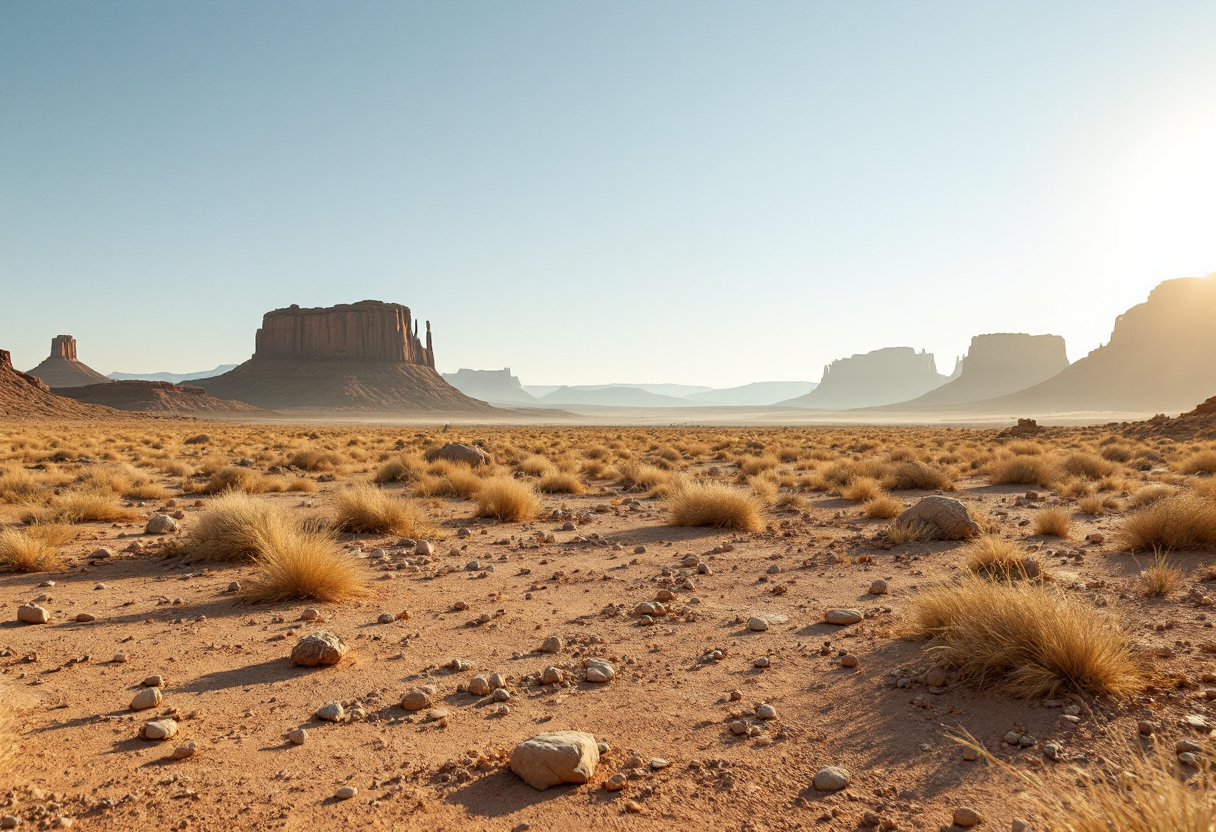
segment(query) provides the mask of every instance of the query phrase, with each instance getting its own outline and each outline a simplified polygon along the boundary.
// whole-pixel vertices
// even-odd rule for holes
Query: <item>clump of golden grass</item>
[[[900,522],[890,523],[886,530],[886,539],[891,543],[898,546],[913,543],[924,543],[934,540],[938,533],[937,527],[930,523],[922,521]]]
[[[198,492],[206,494],[217,494],[229,491],[235,490],[250,494],[264,493],[272,489],[272,484],[259,472],[251,468],[231,466],[222,468],[210,475],[208,481],[198,488]]]
[[[855,502],[871,500],[878,497],[884,493],[882,484],[876,478],[859,476],[852,479],[840,489],[840,495],[843,499]]]
[[[291,454],[288,459],[288,465],[307,471],[330,471],[342,462],[342,457],[333,452],[310,449],[302,449]]]
[[[542,477],[548,474],[554,470],[554,466],[547,458],[538,455],[534,455],[526,458],[520,462],[518,469],[523,473],[530,476]]]
[[[914,489],[933,490],[954,490],[953,480],[949,472],[939,467],[915,461],[896,462],[890,466],[882,478],[882,485],[889,490],[910,490]]]
[[[1028,575],[1025,560],[1028,554],[1013,542],[992,534],[976,537],[963,549],[967,557],[966,566],[971,572],[991,580],[1005,580],[1026,579]]]
[[[1085,602],[1030,582],[992,582],[973,576],[920,591],[914,600],[910,625],[911,635],[936,639],[929,650],[941,666],[958,671],[964,680],[980,686],[992,686],[1020,699],[1045,698],[1066,690],[1123,698],[1142,691],[1147,681],[1145,664],[1126,628]]]
[[[373,481],[378,484],[382,484],[402,482],[410,482],[416,480],[422,473],[424,466],[421,460],[414,456],[401,455],[384,463],[377,469]]]
[[[1028,786],[1029,808],[1042,820],[1043,828],[1061,832],[1211,832],[1216,826],[1216,783],[1211,765],[1203,760],[1198,769],[1184,774],[1171,743],[1157,742],[1147,749],[1134,748],[1117,740],[1109,744],[1116,750],[1106,755],[1111,764],[1105,769],[1068,768],[1064,784],[1054,778],[1048,779],[996,758],[969,735],[963,734],[958,741],[975,749],[987,761]]]
[[[542,493],[555,494],[582,494],[586,490],[582,483],[576,475],[569,473],[552,472],[543,477],[538,484],[538,488]]]
[[[1035,484],[1045,487],[1051,487],[1059,478],[1059,471],[1050,459],[1041,455],[1018,455],[996,460],[989,464],[987,474],[992,484]]]
[[[1178,489],[1172,486],[1161,484],[1149,484],[1135,491],[1131,497],[1131,503],[1135,506],[1145,506],[1171,495],[1177,493]]]
[[[1112,475],[1119,470],[1119,466],[1100,456],[1083,452],[1074,452],[1064,458],[1061,465],[1065,472],[1070,475],[1090,480],[1098,480]]]
[[[672,472],[660,468],[646,463],[628,462],[618,466],[622,481],[629,485],[639,485],[648,489],[667,482],[673,477]]]
[[[534,518],[541,510],[541,501],[535,489],[530,483],[507,476],[497,476],[484,479],[474,497],[477,503],[477,517],[493,517],[504,522],[520,522]]]
[[[229,491],[211,501],[185,540],[186,552],[207,561],[226,562],[248,559],[256,554],[259,536],[265,537],[273,530],[292,525],[290,517],[284,508],[255,498],[241,491]]]
[[[721,483],[707,482],[688,482],[670,496],[669,503],[671,513],[670,526],[730,528],[745,531],[758,531],[763,528],[762,507],[760,500],[749,490]]]
[[[37,572],[54,571],[62,568],[62,559],[56,546],[41,537],[26,532],[13,529],[2,529],[0,533],[0,564],[18,572]]]
[[[1146,595],[1160,597],[1165,597],[1175,590],[1182,581],[1183,575],[1181,570],[1168,562],[1165,552],[1158,550],[1155,554],[1153,564],[1141,573],[1141,579]]]
[[[111,494],[88,490],[73,489],[64,492],[53,498],[47,508],[26,512],[22,517],[22,521],[28,525],[40,524],[130,521],[139,518],[135,512],[120,505]]]
[[[43,493],[44,487],[36,478],[27,471],[17,468],[0,471],[0,500],[11,503],[22,504],[28,504],[38,501]]]
[[[886,519],[896,517],[905,509],[902,501],[889,494],[881,494],[865,502],[863,509],[865,517],[873,519]]]
[[[251,602],[276,602],[294,599],[304,599],[324,602],[346,600],[367,593],[367,576],[359,563],[339,547],[332,531],[303,528],[289,524],[276,524],[254,531],[254,561],[259,574],[242,591],[242,597]]]
[[[779,464],[776,456],[769,454],[765,454],[760,456],[744,458],[739,464],[739,470],[741,475],[745,477],[754,476],[775,468]]]
[[[1118,540],[1130,551],[1159,550],[1166,551],[1193,548],[1216,543],[1216,501],[1187,491],[1176,491],[1142,507],[1123,517],[1118,532]]]
[[[1179,461],[1177,469],[1180,473],[1193,475],[1198,474],[1211,475],[1216,473],[1216,449],[1206,449],[1194,453]]]
[[[428,536],[433,528],[422,510],[412,501],[400,498],[370,483],[360,482],[333,494],[336,516],[335,526],[339,531],[359,533],[390,533],[413,537]]]
[[[1071,515],[1066,509],[1055,507],[1042,509],[1034,518],[1032,525],[1033,534],[1044,535],[1066,538],[1069,536],[1071,528]]]
[[[1083,514],[1090,516],[1097,516],[1103,514],[1106,508],[1104,499],[1097,496],[1090,496],[1082,499],[1078,501],[1078,510]]]

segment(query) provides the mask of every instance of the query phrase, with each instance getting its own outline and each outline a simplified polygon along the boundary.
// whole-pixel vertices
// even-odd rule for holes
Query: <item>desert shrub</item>
[[[415,455],[401,455],[387,461],[378,468],[373,479],[375,483],[380,484],[415,481],[421,474],[425,467],[423,461]]]
[[[113,494],[81,489],[70,489],[54,497],[46,508],[29,511],[22,515],[22,521],[28,525],[41,524],[99,522],[125,522],[137,519],[138,514],[118,503]]]
[[[193,556],[207,561],[228,562],[249,559],[257,552],[259,536],[265,537],[281,527],[293,525],[290,515],[283,507],[256,499],[242,491],[229,491],[212,500],[186,538],[184,549]]]
[[[1141,573],[1140,578],[1146,595],[1161,597],[1166,596],[1176,589],[1182,580],[1183,574],[1180,569],[1170,564],[1164,552],[1159,550],[1155,554],[1154,563]]]
[[[492,517],[505,522],[520,522],[534,518],[541,510],[541,501],[534,487],[528,482],[517,480],[507,476],[495,476],[482,481],[481,486],[474,497],[477,503],[477,517]]]
[[[1079,500],[1091,496],[1093,492],[1094,488],[1092,483],[1082,478],[1071,478],[1058,484],[1056,489],[1058,494],[1062,499]]]
[[[1036,484],[1046,488],[1051,487],[1059,477],[1059,471],[1053,462],[1044,455],[1016,455],[995,460],[988,465],[987,474],[992,484]]]
[[[840,488],[840,496],[844,499],[855,502],[871,500],[884,493],[882,484],[877,480],[870,477],[860,476],[850,480],[847,484]]]
[[[782,446],[776,450],[775,454],[778,460],[782,463],[796,463],[801,457],[802,453],[799,448],[792,446]]]
[[[1165,551],[1194,548],[1216,543],[1216,501],[1187,491],[1177,491],[1155,500],[1123,517],[1117,533],[1119,542],[1132,552],[1159,549]]]
[[[1206,449],[1192,454],[1180,461],[1177,466],[1177,470],[1181,473],[1191,475],[1197,474],[1210,475],[1216,473],[1216,450]]]
[[[751,490],[720,483],[706,482],[690,482],[670,496],[669,504],[671,513],[670,526],[730,528],[745,531],[759,531],[763,526],[761,502]]]
[[[778,461],[776,456],[770,454],[766,454],[761,456],[744,458],[739,464],[739,470],[741,475],[745,477],[754,476],[777,467]]]
[[[889,490],[910,490],[914,489],[933,490],[954,490],[952,475],[942,468],[915,461],[906,461],[891,464],[882,478],[882,485]]]
[[[182,460],[160,460],[156,461],[155,466],[162,474],[175,477],[190,477],[194,472],[193,467]]]
[[[343,460],[341,456],[331,451],[325,451],[314,449],[302,449],[291,454],[288,459],[288,465],[307,471],[329,471],[339,465]]]
[[[1071,515],[1067,510],[1060,508],[1045,508],[1034,517],[1032,524],[1033,533],[1037,535],[1045,535],[1065,538],[1069,536],[1071,527]]]
[[[433,528],[424,513],[413,501],[396,496],[372,484],[363,482],[333,493],[336,518],[334,527],[343,532],[393,534],[411,537],[427,537]]]
[[[287,480],[285,490],[290,492],[303,493],[314,493],[318,491],[318,486],[316,482],[305,477],[297,477]]]
[[[211,438],[207,433],[202,433],[190,437],[184,440],[184,444],[189,445],[207,444],[207,443],[211,442]]]
[[[1047,448],[1040,444],[1032,442],[1020,441],[1015,441],[1005,445],[1006,450],[1015,455],[1020,456],[1030,456],[1044,454],[1047,452]]]
[[[887,494],[880,494],[865,502],[863,509],[864,516],[873,519],[886,519],[896,517],[904,510],[903,502],[894,496]]]
[[[1135,491],[1132,495],[1130,500],[1133,505],[1139,507],[1145,506],[1178,492],[1178,489],[1172,486],[1160,484],[1149,484]]]
[[[526,458],[519,463],[518,470],[522,473],[529,476],[542,477],[555,470],[555,467],[551,461],[543,456],[535,455]]]
[[[576,475],[569,473],[560,473],[554,472],[543,477],[538,484],[538,488],[542,493],[555,494],[582,494],[586,490],[582,483]]]
[[[1029,577],[1025,560],[1028,554],[1013,542],[991,534],[975,538],[966,545],[964,552],[967,557],[966,566],[971,572],[991,580],[1007,580],[1024,579]]]
[[[57,547],[44,538],[31,534],[27,531],[3,528],[0,532],[0,566],[5,566],[17,572],[37,572],[54,571],[62,568],[62,560]]]
[[[261,473],[251,468],[231,466],[222,468],[210,475],[208,481],[198,488],[198,492],[206,494],[218,494],[228,491],[238,491],[248,494],[266,493],[273,485]]]
[[[639,485],[645,488],[652,488],[659,484],[666,483],[673,476],[672,472],[644,463],[628,462],[618,466],[622,482],[629,485]]]
[[[1133,453],[1131,449],[1125,446],[1116,444],[1110,444],[1102,448],[1100,455],[1103,459],[1120,464],[1130,462],[1133,458]]]
[[[0,500],[11,503],[22,504],[28,504],[38,501],[44,492],[44,486],[32,475],[22,468],[0,470]]]
[[[975,576],[923,590],[914,599],[909,634],[936,639],[929,652],[942,667],[957,671],[964,680],[982,687],[992,686],[1018,698],[1034,699],[1053,696],[1065,690],[1123,698],[1142,691],[1147,681],[1146,666],[1126,628],[1111,616],[1105,616],[1082,599],[1067,596],[1031,582],[991,582]]]
[[[760,501],[766,505],[771,505],[776,501],[778,493],[778,488],[775,483],[759,475],[746,477],[745,483],[753,492]]]
[[[1090,480],[1098,480],[1111,475],[1119,470],[1119,466],[1097,455],[1081,452],[1076,452],[1070,454],[1063,459],[1061,466],[1066,473],[1070,475]]]
[[[886,530],[886,537],[887,541],[897,546],[912,543],[924,543],[934,540],[938,534],[937,526],[923,521],[897,522],[890,523]]]
[[[1097,496],[1086,497],[1078,501],[1078,510],[1083,514],[1090,516],[1097,516],[1103,514],[1106,508],[1104,499]]]
[[[314,600],[324,602],[345,600],[366,594],[368,586],[367,577],[360,563],[339,547],[332,531],[308,529],[289,524],[278,524],[259,529],[254,533],[256,577],[242,591],[242,596],[249,602],[276,602],[294,599]]]

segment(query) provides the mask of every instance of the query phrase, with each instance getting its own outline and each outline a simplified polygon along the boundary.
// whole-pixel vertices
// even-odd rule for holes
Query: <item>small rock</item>
[[[558,668],[550,666],[543,671],[541,679],[542,684],[554,684],[560,682],[562,678],[561,672]]]
[[[603,788],[608,791],[618,791],[624,789],[627,784],[627,777],[623,774],[617,773],[606,779],[603,784]]]
[[[848,625],[855,624],[863,620],[862,613],[855,609],[828,609],[824,615],[824,622],[836,625]]]
[[[145,533],[160,535],[171,533],[177,531],[179,525],[177,521],[169,515],[161,514],[155,514],[147,523],[145,527]]]
[[[1022,747],[1033,747],[1037,742],[1035,737],[1028,735],[1023,735],[1019,737],[1018,744]]]
[[[1192,752],[1184,752],[1178,755],[1178,760],[1188,766],[1199,769],[1201,765],[1200,757],[1196,754]]]
[[[159,674],[154,674],[146,677],[141,683],[142,686],[148,688],[160,688],[164,686],[164,678]]]
[[[287,734],[287,738],[293,745],[302,745],[307,741],[309,736],[307,730],[303,728],[297,728]]]
[[[1181,739],[1175,742],[1175,752],[1180,754],[1185,752],[1198,753],[1202,750],[1200,744],[1192,740],[1186,739]]]
[[[412,711],[416,711],[428,708],[432,705],[433,701],[429,692],[420,688],[414,688],[407,692],[403,697],[401,701],[401,705],[405,710]]]
[[[869,594],[876,595],[884,595],[888,593],[888,585],[886,581],[881,579],[879,579],[872,582],[869,589]]]
[[[158,707],[161,703],[163,698],[160,690],[156,687],[146,687],[136,693],[129,705],[130,710],[144,710]]]
[[[840,661],[841,666],[847,668],[856,668],[859,664],[859,660],[855,655],[847,654],[841,658]]]
[[[333,797],[338,800],[348,800],[357,796],[358,792],[357,787],[351,786],[344,786],[337,789]]]
[[[982,821],[982,817],[979,812],[972,808],[963,806],[955,809],[953,816],[953,823],[958,826],[966,828],[972,827],[978,824]]]
[[[838,791],[847,787],[850,780],[850,773],[844,768],[829,766],[820,769],[813,778],[813,788],[818,791]]]
[[[141,730],[141,736],[146,739],[153,740],[164,740],[172,737],[176,735],[178,730],[178,726],[176,721],[172,719],[163,719],[149,722],[145,724]]]
[[[187,759],[196,755],[197,751],[197,747],[195,743],[191,742],[175,747],[171,755],[173,759]]]
[[[756,632],[762,632],[767,630],[769,626],[768,622],[764,619],[759,617],[751,617],[747,623],[747,629]]]
[[[291,654],[291,662],[295,665],[305,667],[330,666],[338,664],[349,650],[340,637],[332,633],[320,631],[302,637],[293,648]]]
[[[1138,735],[1147,737],[1151,736],[1155,733],[1156,727],[1154,723],[1147,721],[1139,721],[1137,725]]]
[[[128,654],[124,652],[117,652],[113,657],[111,661],[114,663],[126,663],[128,660]]]
[[[334,722],[339,722],[344,718],[345,711],[341,703],[333,702],[319,708],[313,715],[320,720]]]
[[[76,615],[74,620],[81,623],[88,623],[96,620],[96,616],[90,613],[82,612]]]
[[[587,673],[586,678],[588,682],[605,683],[611,680],[615,675],[615,671],[612,665],[607,662],[600,660],[593,661],[584,663],[587,668]]]
[[[112,549],[105,547],[101,547],[92,552],[89,556],[92,559],[109,559],[114,557],[114,553]]]
[[[943,669],[935,667],[929,670],[925,676],[925,684],[930,687],[944,687],[948,681],[948,675]]]
[[[234,581],[229,584],[227,588],[227,592],[232,593],[236,593],[240,592],[241,588],[241,583]]]
[[[1055,743],[1047,743],[1044,747],[1043,752],[1046,757],[1053,760],[1059,760],[1061,752],[1061,748],[1059,744]]]
[[[433,708],[428,710],[425,716],[427,721],[434,722],[444,720],[448,718],[450,714],[448,709],[442,708]]]
[[[633,549],[633,554],[638,555],[647,554],[647,547],[644,545],[638,545]]]
[[[494,702],[507,702],[511,697],[511,693],[507,688],[503,687],[494,690],[494,691],[491,697]]]
[[[962,758],[964,761],[973,762],[979,759],[979,753],[977,749],[968,746],[963,748],[962,754]]]
[[[670,765],[669,761],[663,758],[656,758],[651,759],[649,762],[649,767],[653,770],[661,770],[668,767]]]
[[[1184,717],[1184,724],[1196,730],[1207,731],[1211,728],[1209,722],[1205,716],[1196,714],[1191,714]]]
[[[415,548],[415,554],[422,556],[430,556],[434,554],[435,550],[433,544],[428,540],[421,540],[416,543]]]
[[[34,624],[44,624],[50,622],[50,612],[45,608],[36,604],[18,606],[17,614],[17,621],[20,622]]]
[[[759,719],[768,720],[776,718],[777,712],[774,707],[766,703],[756,706],[755,713]]]
[[[392,613],[385,612],[379,615],[377,619],[377,623],[383,625],[393,623],[396,619]]]
[[[298,620],[305,621],[311,621],[319,619],[321,616],[320,611],[314,608],[306,608],[301,613]]]
[[[759,668],[766,668],[770,666],[770,659],[766,656],[761,656],[753,659],[753,666]]]
[[[732,733],[736,735],[744,735],[748,733],[748,724],[742,720],[733,720],[729,727]]]
[[[563,640],[558,636],[552,636],[544,640],[540,647],[540,651],[546,653],[559,653],[563,648]]]
[[[490,694],[492,690],[485,676],[478,674],[473,677],[468,685],[468,689],[471,694],[478,696],[484,696]]]
[[[14,829],[20,824],[20,818],[15,815],[6,815],[0,818],[0,829]]]

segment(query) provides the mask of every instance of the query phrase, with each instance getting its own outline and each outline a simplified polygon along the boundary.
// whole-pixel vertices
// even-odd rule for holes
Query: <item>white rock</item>
[[[146,687],[137,692],[131,701],[129,707],[132,710],[144,710],[157,707],[161,704],[163,698],[160,690],[155,687]]]
[[[176,735],[179,727],[174,719],[163,719],[149,722],[144,725],[141,731],[141,735],[145,738],[151,740],[162,740],[170,738]]]
[[[50,612],[45,608],[36,604],[18,606],[17,614],[17,621],[25,623],[38,624],[48,623],[50,620]]]
[[[826,623],[837,625],[849,625],[857,623],[863,620],[863,616],[861,612],[855,609],[828,609],[823,616]]]

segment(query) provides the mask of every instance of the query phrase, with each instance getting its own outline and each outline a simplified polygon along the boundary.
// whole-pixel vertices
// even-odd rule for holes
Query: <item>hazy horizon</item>
[[[67,3],[0,3],[0,344],[23,370],[40,363],[57,333],[76,336],[82,360],[103,373],[195,372],[248,359],[263,312],[291,305],[324,306],[372,298],[404,304],[433,325],[439,370],[510,368],[528,386],[672,382],[723,388],[772,379],[815,381],[832,360],[889,346],[926,348],[946,375],[974,335],[1004,331],[1062,335],[1073,362],[1108,340],[1115,319],[1163,280],[1216,272],[1216,3],[820,3],[415,4]]]

